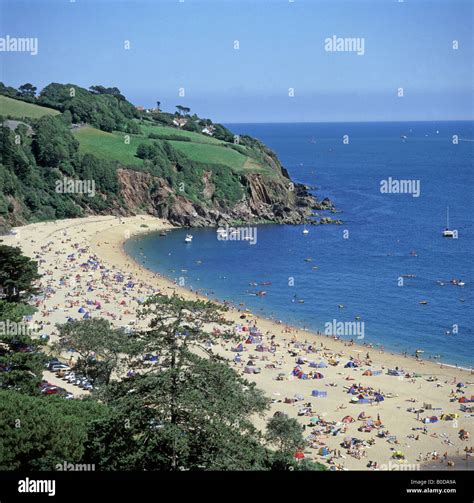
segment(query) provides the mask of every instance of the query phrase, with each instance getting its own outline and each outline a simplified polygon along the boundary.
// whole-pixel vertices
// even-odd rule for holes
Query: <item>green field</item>
[[[74,131],[74,135],[80,144],[80,152],[89,153],[101,158],[118,161],[125,166],[143,167],[143,160],[135,156],[137,148],[140,143],[151,143],[155,141],[139,135],[129,135],[130,143],[125,142],[126,135],[122,133],[107,133],[91,127],[84,127]],[[200,143],[176,141],[170,141],[174,148],[182,152],[192,160],[210,164],[218,164],[227,166],[237,173],[246,173],[253,172],[270,173],[270,170],[262,168],[256,161],[228,147],[224,147],[225,143],[214,140],[214,143]],[[166,134],[184,133],[185,132],[164,127]],[[152,129],[161,129],[159,126]],[[203,135],[193,134],[199,137]]]
[[[168,135],[181,136],[185,137],[190,138],[192,142],[197,143],[216,144],[218,145],[224,142],[207,135],[188,131],[180,129],[167,126],[141,125],[141,128],[146,137],[151,133],[158,135]]]
[[[7,116],[11,116],[17,119],[26,118],[26,117],[36,119],[46,115],[56,115],[60,113],[59,111],[49,108],[17,100],[4,96],[0,96],[0,115]]]
[[[174,148],[175,148],[183,153],[192,160],[209,164],[219,164],[228,166],[236,171],[242,171],[247,160],[247,157],[232,149],[224,146],[206,144],[202,143],[197,143],[174,141],[170,141]]]
[[[72,132],[80,144],[80,152],[92,154],[99,158],[117,161],[126,166],[143,166],[143,160],[135,156],[137,148],[140,143],[151,143],[152,141],[140,136],[132,135],[127,135],[130,139],[130,144],[125,142],[126,133],[110,133],[102,131],[92,127],[84,127]]]

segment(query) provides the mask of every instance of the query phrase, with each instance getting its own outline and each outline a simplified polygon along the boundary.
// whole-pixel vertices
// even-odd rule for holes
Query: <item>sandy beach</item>
[[[262,428],[266,419],[279,411],[299,419],[311,444],[305,451],[305,456],[335,469],[363,470],[367,469],[416,470],[425,468],[429,465],[445,469],[474,469],[474,459],[466,456],[465,449],[472,449],[472,440],[461,439],[460,430],[472,433],[474,415],[460,410],[459,397],[470,398],[473,393],[474,377],[472,371],[394,354],[312,333],[252,315],[242,319],[242,312],[233,307],[226,315],[241,336],[241,351],[230,345],[214,349],[229,360],[229,364],[263,389],[273,402],[267,418],[256,418],[257,425]],[[16,235],[0,237],[4,244],[20,247],[25,254],[38,261],[43,295],[36,305],[38,310],[31,321],[40,334],[47,334],[53,342],[57,337],[56,324],[83,317],[84,310],[91,317],[104,317],[115,325],[132,329],[137,326],[136,311],[143,299],[155,293],[170,295],[175,293],[190,299],[200,296],[144,268],[124,253],[122,243],[133,235],[172,228],[168,222],[148,216],[124,218],[98,216],[85,218],[33,224],[15,229]],[[389,375],[387,370],[397,368],[402,371],[399,376]],[[437,421],[425,422],[428,417],[436,417]],[[248,339],[251,328],[253,343]],[[256,367],[258,373],[247,373]],[[445,421],[448,414],[457,415]],[[319,371],[323,378],[314,378]],[[345,367],[350,361],[355,367]],[[319,361],[325,366],[315,367]]]

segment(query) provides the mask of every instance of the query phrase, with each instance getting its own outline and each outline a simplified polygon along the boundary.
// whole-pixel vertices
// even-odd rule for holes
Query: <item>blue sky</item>
[[[86,87],[97,84],[118,87],[133,103],[151,107],[160,99],[163,109],[172,110],[177,103],[188,106],[199,115],[224,122],[294,122],[428,120],[472,119],[474,115],[473,94],[474,85],[473,64],[472,2],[468,0],[353,0],[349,1],[297,0],[240,1],[162,0],[149,1],[85,0],[0,0],[0,37],[38,37],[39,49],[37,57],[24,53],[0,52],[0,80],[14,87],[29,81],[41,88],[51,82],[72,83]],[[353,52],[325,52],[324,40],[331,36],[364,38],[365,54],[360,56]],[[404,88],[404,98],[396,97],[399,86]],[[459,50],[452,50],[452,40],[459,40]],[[178,96],[179,88],[185,88],[185,97]],[[294,97],[288,97],[288,88],[294,88]],[[240,49],[234,50],[234,41],[239,41]],[[130,41],[130,50],[124,48],[125,41]]]

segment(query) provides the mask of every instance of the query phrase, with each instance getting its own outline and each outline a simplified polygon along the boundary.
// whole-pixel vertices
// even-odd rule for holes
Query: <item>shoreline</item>
[[[279,411],[297,419],[306,428],[305,436],[319,428],[308,428],[310,418],[300,414],[302,396],[312,404],[312,415],[327,423],[326,430],[321,431],[304,454],[335,469],[352,470],[367,470],[369,459],[388,469],[398,462],[392,458],[394,450],[402,450],[406,455],[406,461],[413,470],[430,469],[440,462],[439,454],[446,452],[449,460],[455,461],[455,469],[471,468],[468,462],[460,461],[465,447],[471,448],[473,444],[458,439],[458,430],[472,428],[472,415],[460,411],[456,386],[460,382],[466,383],[462,393],[469,397],[473,394],[474,377],[472,372],[437,362],[417,360],[413,358],[322,335],[252,314],[243,320],[237,307],[226,306],[230,309],[224,315],[235,327],[255,324],[267,341],[272,337],[276,344],[275,352],[254,352],[256,345],[245,343],[241,362],[237,362],[229,344],[214,345],[216,353],[225,358],[230,366],[246,379],[255,383],[272,401],[266,417],[255,417],[255,426],[264,432],[266,420]],[[68,318],[82,318],[78,307],[85,306],[92,316],[105,318],[115,326],[134,329],[140,299],[156,293],[167,295],[176,294],[186,299],[199,299],[224,304],[202,294],[177,285],[170,279],[148,269],[124,251],[124,243],[133,236],[176,228],[167,222],[147,215],[131,217],[98,216],[34,224],[16,228],[17,235],[0,237],[4,244],[21,248],[24,254],[38,261],[42,287],[51,289],[40,301],[32,323],[54,341],[57,337],[56,324],[66,322]],[[329,362],[334,355],[340,364],[322,369],[323,379],[316,381],[292,376],[296,358],[323,359]],[[363,411],[381,418],[384,428],[398,439],[395,446],[388,441],[360,428],[362,424],[358,416]],[[386,401],[365,405],[351,402],[347,389],[354,384],[386,393]],[[459,424],[441,420],[426,429],[421,417],[442,413],[459,415]],[[361,440],[363,453],[345,451],[340,441],[348,434]],[[344,363],[351,359],[364,359],[365,352],[370,352],[370,362],[365,362],[358,368],[345,368]],[[400,378],[388,375],[387,368],[401,368],[412,376]],[[245,363],[250,358],[261,370],[260,374],[245,373]],[[430,403],[433,408],[419,417],[410,410],[414,407],[421,408]],[[382,370],[380,375],[367,376],[362,373],[368,368]],[[349,415],[359,419],[351,424],[342,424],[342,418]],[[315,388],[328,394],[323,398],[315,398],[312,392]],[[330,448],[330,457],[319,454],[321,445]],[[91,257],[100,267],[83,266]],[[249,332],[239,332],[240,340],[245,340]],[[342,428],[341,433],[333,434],[331,428]],[[119,272],[124,277],[120,282],[114,278]],[[449,470],[445,460],[438,467]],[[134,284],[130,289],[125,286],[128,281]],[[96,307],[90,303],[98,301],[101,305]],[[304,372],[312,370],[305,363]],[[285,379],[276,379],[282,373]],[[414,373],[422,376],[414,379]]]
[[[297,334],[297,337],[301,337],[306,334],[309,337],[315,337],[316,339],[329,340],[339,343],[346,348],[349,344],[357,350],[364,351],[374,351],[380,354],[386,354],[402,358],[415,364],[419,363],[433,365],[441,369],[450,368],[464,371],[474,376],[474,367],[466,367],[459,364],[447,363],[441,361],[437,362],[430,360],[418,359],[410,354],[399,353],[385,348],[381,351],[378,343],[371,345],[367,345],[340,338],[335,339],[334,336],[328,335],[308,329],[296,326],[289,323],[259,314],[260,315],[253,315],[252,319],[274,324],[280,327],[287,327]],[[120,246],[122,258],[124,262],[132,261],[136,266],[144,271],[160,278],[161,281],[178,294],[186,293],[192,295],[201,300],[207,300],[225,306],[231,311],[241,314],[245,311],[245,307],[241,310],[232,302],[217,298],[211,298],[203,293],[200,293],[184,286],[179,286],[168,277],[160,272],[156,272],[139,263],[135,258],[127,253],[124,248],[126,242],[133,237],[158,232],[158,230],[149,230],[141,232],[138,230],[128,238],[124,238],[114,244]],[[168,228],[164,228],[159,230],[171,230],[179,228],[170,224]],[[230,305],[225,303],[230,302]]]

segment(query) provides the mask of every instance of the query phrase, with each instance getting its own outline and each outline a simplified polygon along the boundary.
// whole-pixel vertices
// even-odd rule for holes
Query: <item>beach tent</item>
[[[465,384],[461,382],[460,381],[457,385],[457,388],[461,388],[465,387]]]
[[[324,375],[319,372],[315,372],[313,375],[313,379],[320,379],[324,378]]]
[[[90,314],[86,312],[83,317],[83,319],[90,319]]]
[[[324,456],[328,455],[329,453],[328,449],[326,448],[328,447],[321,447],[318,452],[319,455]]]
[[[402,370],[392,369],[388,369],[388,374],[394,376],[404,376],[405,374],[406,373]]]
[[[78,311],[78,313],[82,313],[81,314],[86,312],[85,308],[83,307],[81,307]]]
[[[327,392],[325,391],[312,390],[312,394],[311,395],[315,397],[327,397]]]
[[[232,349],[233,352],[242,352],[244,349],[243,345],[241,342],[239,345],[233,348]]]
[[[245,373],[248,374],[253,374],[254,372],[254,367],[246,366],[244,370]]]
[[[298,357],[296,361],[297,364],[305,364],[307,362],[307,358],[303,357]]]
[[[442,414],[440,417],[441,420],[450,421],[458,418],[459,415],[456,413],[451,413],[447,414]]]
[[[379,402],[384,401],[384,397],[381,394],[377,393],[375,395],[375,401]]]
[[[327,364],[325,362],[321,361],[319,362],[311,361],[310,363],[310,367],[315,368],[327,368]]]
[[[240,363],[241,362],[241,358],[240,355],[236,355],[234,358],[234,362],[236,363]]]
[[[318,417],[313,417],[310,419],[310,423],[313,425],[316,425],[320,420],[320,418]]]
[[[356,367],[356,363],[355,365],[354,361],[350,361],[346,363],[345,368],[354,368]]]

